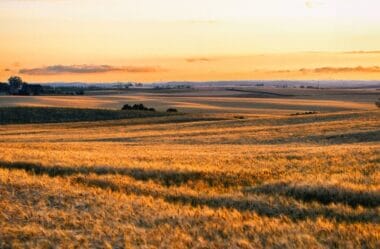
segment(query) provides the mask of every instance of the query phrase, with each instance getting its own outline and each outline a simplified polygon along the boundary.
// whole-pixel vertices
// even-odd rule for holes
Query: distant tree
[[[144,110],[145,108],[146,107],[142,104],[134,104],[133,107],[134,110]]]
[[[5,93],[9,92],[9,84],[7,83],[1,83],[0,81],[0,92],[5,92]]]
[[[28,84],[24,82],[22,85],[21,89],[18,92],[19,95],[39,95],[43,92],[43,88],[42,85],[38,84]]]
[[[13,88],[17,89],[21,88],[21,87],[23,83],[23,79],[22,81],[21,77],[17,76],[13,76],[9,78],[8,81],[11,88]]]
[[[13,76],[8,79],[9,85],[9,90],[10,94],[19,94],[20,89],[21,90],[23,83],[22,78],[17,76]]]
[[[84,95],[84,90],[78,90],[74,93],[77,95]]]
[[[125,104],[122,108],[122,110],[131,110],[146,111],[150,111],[154,112],[157,111],[153,108],[149,108],[145,106],[142,104],[135,104],[132,106],[128,104]]]
[[[130,104],[125,104],[122,108],[122,110],[132,110],[132,106],[128,105]]]

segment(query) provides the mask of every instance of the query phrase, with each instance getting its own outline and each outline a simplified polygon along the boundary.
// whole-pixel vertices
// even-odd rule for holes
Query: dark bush
[[[128,104],[125,104],[122,108],[122,110],[131,110],[148,111],[154,112],[157,111],[153,108],[149,108],[145,106],[142,104],[135,104],[132,106]]]
[[[122,108],[122,110],[132,110],[132,106],[128,105],[130,104],[125,104]]]
[[[235,119],[245,119],[245,117],[243,116],[234,116]]]
[[[175,113],[179,111],[178,110],[174,108],[170,108],[166,110],[168,111],[167,112]]]
[[[318,112],[316,111],[309,111],[305,112],[298,112],[294,114],[290,114],[293,116],[304,115],[311,115],[318,114]]]
[[[380,107],[380,98],[379,100],[375,102],[375,104],[379,109]]]
[[[132,109],[137,110],[147,110],[147,108],[142,104],[134,104],[132,107]]]

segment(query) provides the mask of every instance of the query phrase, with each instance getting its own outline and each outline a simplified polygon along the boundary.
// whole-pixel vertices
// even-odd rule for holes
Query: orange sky
[[[0,81],[4,81],[11,75],[20,75],[28,82],[77,81],[91,82],[132,81],[207,80],[280,79],[359,79],[363,80],[380,79],[380,0],[337,0],[333,1],[321,0],[287,0],[195,0],[191,1],[165,0],[0,0]]]

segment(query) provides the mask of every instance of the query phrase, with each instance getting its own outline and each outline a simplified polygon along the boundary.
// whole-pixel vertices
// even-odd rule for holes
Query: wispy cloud
[[[204,62],[208,62],[215,61],[215,59],[203,57],[198,57],[200,58],[188,58],[185,60],[189,63]]]
[[[101,73],[114,72],[118,71],[132,73],[151,73],[155,72],[162,71],[161,69],[154,67],[127,66],[123,67],[118,67],[107,65],[54,65],[50,66],[35,68],[28,68],[20,69],[19,72],[20,74],[35,75],[46,75],[69,74],[88,74]]]
[[[380,67],[378,66],[365,67],[361,66],[356,66],[358,67],[329,67],[307,68],[303,68],[296,70],[280,70],[266,71],[262,71],[260,72],[271,73],[278,73],[282,74],[293,73],[314,74],[329,74],[350,73],[380,73]],[[258,72],[260,71],[255,71]]]
[[[8,68],[5,68],[4,70],[5,72],[9,72],[12,71]]]
[[[309,69],[300,69],[299,72],[306,73],[380,73],[380,68],[379,66],[365,67],[360,66],[356,67],[324,67]]]

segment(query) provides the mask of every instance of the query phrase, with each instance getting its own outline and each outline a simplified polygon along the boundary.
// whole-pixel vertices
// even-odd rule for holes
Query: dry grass
[[[247,116],[243,119],[237,119],[232,115],[191,115],[85,123],[22,125],[0,126],[0,248],[250,248],[380,248],[380,111],[359,111],[354,112],[300,116]]]

